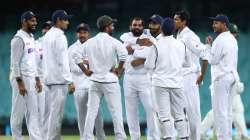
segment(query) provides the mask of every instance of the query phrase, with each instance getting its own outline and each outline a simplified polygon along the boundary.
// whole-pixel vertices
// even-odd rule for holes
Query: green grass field
[[[78,136],[64,136],[63,135],[62,140],[80,140],[80,137]],[[11,140],[11,137],[9,136],[0,136],[0,140]],[[107,140],[115,140],[114,137],[115,136],[107,136]],[[144,136],[142,136],[141,140],[146,140],[146,137]],[[28,140],[28,139],[27,135],[24,139],[24,140]],[[209,139],[212,140],[217,140],[215,139]],[[130,140],[129,136],[128,139],[129,140]]]
[[[62,140],[80,140],[80,137],[78,136],[64,136],[63,135]],[[0,140],[11,140],[11,137],[9,136],[0,136]],[[107,140],[114,140],[114,136],[107,136]],[[140,139],[142,140],[146,140],[146,137],[144,136]],[[24,140],[28,140],[28,139],[27,135],[24,139]]]

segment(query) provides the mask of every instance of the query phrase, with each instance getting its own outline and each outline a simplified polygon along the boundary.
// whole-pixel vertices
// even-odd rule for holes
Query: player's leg
[[[47,126],[48,115],[46,114],[49,114],[45,111],[47,111],[46,106],[46,97],[47,99],[46,95],[47,96],[46,92],[47,92],[46,87],[43,82],[42,84],[42,90],[39,94],[38,92],[38,103],[39,115],[40,127],[41,131],[41,135],[43,139],[46,139],[47,129],[48,124]]]
[[[12,134],[12,139],[15,140],[22,140],[22,126],[24,117],[26,110],[25,101],[23,97],[23,96],[20,95],[18,89],[17,84],[15,79],[13,79],[11,80],[12,92],[12,105],[10,121],[11,128]]]
[[[217,138],[219,140],[231,140],[232,138],[231,134],[232,134],[231,130],[232,128],[232,123],[230,117],[230,110],[229,112],[230,107],[228,107],[232,105],[232,102],[230,102],[230,96],[232,96],[230,92],[230,91],[232,87],[233,80],[233,76],[231,74],[226,76],[225,76],[218,80],[219,81],[214,81],[211,91],[212,93],[213,91],[212,102],[212,106],[214,113],[214,119],[216,132]]]
[[[96,139],[99,140],[106,140],[106,138],[104,128],[104,124],[102,114],[101,108],[100,106],[98,112],[95,122],[95,130],[96,134],[95,132],[96,136]]]
[[[244,113],[244,107],[242,102],[241,97],[240,95],[236,93],[233,98],[233,105],[232,103],[233,111],[233,123],[237,130],[239,136],[241,136],[241,137],[250,139],[248,136],[248,134],[245,120]]]
[[[42,138],[43,136],[45,140],[46,139],[48,132],[49,116],[50,107],[49,109],[50,106],[49,99],[48,89],[46,85],[43,85],[43,89],[42,89],[44,92],[44,109],[42,115],[43,113],[42,123],[43,121],[42,126],[42,131],[41,129]]]
[[[63,116],[64,110],[64,106],[65,104],[68,91],[68,85],[53,85],[48,87],[49,89],[48,93],[49,95],[49,100],[50,104],[49,109],[50,107],[49,118],[47,140],[60,140],[61,138],[61,128]]]
[[[140,83],[142,84],[139,93],[140,101],[141,101],[146,113],[147,125],[147,140],[158,140],[160,139],[158,131],[158,126],[156,120],[156,113],[154,109],[153,110],[152,98],[151,94],[150,83]],[[146,81],[145,79],[141,79],[141,80]]]
[[[212,128],[213,128],[214,118],[213,110],[211,109],[206,115],[202,122],[201,127],[201,136],[205,136],[208,130]]]
[[[197,83],[196,85],[197,74],[193,73],[194,74],[189,74],[185,76],[184,77],[184,95],[186,99],[187,103],[187,113],[189,121],[190,131],[190,139],[195,140],[200,140],[200,135],[201,119],[200,108],[200,104],[199,89]]]
[[[124,78],[123,86],[124,88],[125,104],[126,114],[127,122],[131,139],[132,140],[139,140],[141,136],[140,130],[139,117],[138,107],[140,102],[139,101],[139,96],[137,92],[136,93],[137,89],[134,85],[133,80],[134,80],[131,76],[127,75],[125,75]]]
[[[171,89],[170,96],[171,100],[171,112],[173,116],[175,122],[175,126],[178,133],[179,139],[189,139],[189,129],[187,116],[186,112],[188,111],[186,109],[185,98],[184,94],[183,89]]]
[[[86,116],[87,110],[87,104],[88,96],[88,92],[83,89],[76,89],[74,93],[74,100],[77,113],[78,126],[80,135],[80,139],[83,139],[84,128]]]
[[[162,139],[171,139],[175,136],[168,130],[172,130],[174,129],[172,124],[170,120],[171,116],[170,105],[170,99],[169,90],[166,88],[159,87],[153,86],[153,94],[156,101],[157,115],[158,121],[159,119],[161,135]]]
[[[29,139],[32,140],[42,140],[41,131],[39,116],[38,107],[38,97],[37,92],[35,88],[35,77],[23,77],[24,84],[27,91],[27,93],[24,97],[27,110],[26,117],[26,121],[29,135]]]
[[[126,135],[124,129],[123,119],[122,112],[121,95],[121,93],[119,83],[113,83],[111,84],[103,84],[102,88],[104,93],[104,95],[107,105],[112,117],[114,127],[115,137],[116,140],[124,140],[126,139]]]
[[[98,113],[100,102],[103,96],[103,93],[101,89],[102,87],[100,83],[95,82],[91,82],[90,85],[88,97],[87,110],[87,114],[86,116],[84,129],[83,140],[92,140],[93,136],[94,127],[96,118]]]

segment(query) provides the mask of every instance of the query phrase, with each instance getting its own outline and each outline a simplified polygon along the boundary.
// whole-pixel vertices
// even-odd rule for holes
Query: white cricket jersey
[[[148,56],[150,50],[152,50],[148,47],[142,47],[137,44],[133,44],[135,43],[130,40],[137,40],[138,38],[139,37],[135,37],[132,32],[129,32],[122,34],[120,38],[124,43],[124,47],[128,46],[126,45],[132,45],[130,46],[134,49],[134,53],[129,55],[128,56],[128,57],[125,64],[125,74],[147,74],[148,72],[148,70],[144,68],[144,65],[136,66],[138,67],[133,67],[131,64],[132,61],[138,58],[146,59],[147,55]]]
[[[234,76],[236,81],[239,81],[239,76],[237,72],[238,51],[238,45],[236,40],[234,36],[228,31],[222,33],[220,33],[213,42],[211,50],[209,54],[208,61],[211,65],[211,74],[212,82],[226,75],[226,74],[233,73]]]
[[[185,53],[185,61],[183,70],[183,74],[186,75],[192,73],[196,73],[201,71],[199,58],[202,57],[204,60],[205,58],[205,52],[204,52],[206,49],[205,45],[203,45],[200,41],[199,37],[191,30],[187,27],[185,27],[182,31],[177,34],[177,40],[178,40],[184,43]]]
[[[36,54],[36,60],[38,75],[41,80],[43,80],[43,71],[42,64],[43,54],[43,50],[42,43],[43,37],[41,37],[35,41],[35,44],[36,48],[35,46]]]
[[[152,49],[150,53],[146,59],[144,66],[149,69],[153,69],[152,82],[153,85],[155,86],[171,88],[179,88],[183,87],[183,80],[182,69],[184,61],[185,53],[184,46],[181,42],[177,40],[172,36],[162,36],[157,42],[154,47],[149,47]]]
[[[79,52],[75,53],[76,56],[74,57],[77,64],[81,63],[85,55],[89,56],[88,57],[90,70],[94,73],[90,76],[90,80],[100,82],[118,82],[118,78],[114,73],[110,72],[111,68],[115,67],[117,60],[118,57],[119,61],[126,61],[127,56],[127,52],[125,48],[121,42],[108,34],[103,32],[100,32],[94,37],[86,41],[81,48],[81,52]]]
[[[67,84],[73,83],[72,82],[72,76],[70,72],[69,63],[68,53],[67,49],[68,47],[68,43],[65,35],[64,34],[63,30],[60,29],[55,27],[52,27],[44,36],[44,38],[42,42],[43,50],[43,74],[46,86],[47,85]]]
[[[72,74],[74,84],[77,90],[78,89],[85,89],[89,88],[89,81],[88,77],[84,74],[80,68],[75,62],[73,56],[74,53],[80,50],[81,47],[83,47],[81,42],[78,40],[68,48],[69,58],[70,70]],[[86,57],[82,60],[87,60],[87,57]]]
[[[37,76],[36,62],[35,53],[35,43],[33,35],[26,32],[22,30],[19,30],[16,34],[11,41],[11,77],[30,76]]]

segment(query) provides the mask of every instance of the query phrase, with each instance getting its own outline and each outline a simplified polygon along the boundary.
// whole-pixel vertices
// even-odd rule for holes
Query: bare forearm
[[[143,65],[144,64],[146,59],[136,59],[132,61],[131,64],[133,67],[140,66],[138,65]]]
[[[204,76],[206,72],[208,65],[208,61],[206,60],[202,60],[202,63],[201,74]]]
[[[79,63],[78,65],[83,72],[85,73],[87,70],[87,69],[84,65],[84,63]]]
[[[120,61],[118,67],[118,69],[123,69],[123,68],[125,61]]]

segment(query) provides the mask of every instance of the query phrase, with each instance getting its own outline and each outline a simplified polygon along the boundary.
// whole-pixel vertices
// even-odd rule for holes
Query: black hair
[[[186,26],[189,26],[190,22],[190,16],[189,12],[182,10],[180,11],[178,11],[174,14],[177,15],[178,15],[181,20],[182,21],[186,21]]]
[[[142,18],[140,17],[135,17],[130,21],[130,25],[132,25],[132,23],[135,19],[137,21],[141,20],[142,22],[142,26],[144,26],[144,22]]]
[[[162,29],[163,34],[166,36],[168,36],[173,35],[174,31],[174,30],[169,31],[171,30],[166,30]]]

